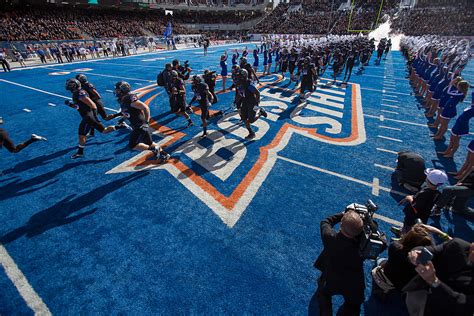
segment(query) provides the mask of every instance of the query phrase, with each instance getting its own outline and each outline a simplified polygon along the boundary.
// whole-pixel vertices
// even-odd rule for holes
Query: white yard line
[[[4,246],[0,243],[0,263],[8,277],[14,285],[23,299],[31,310],[33,311],[35,315],[40,315],[42,316],[51,315],[51,313],[41,298],[32,287],[26,278],[12,258],[9,254]]]

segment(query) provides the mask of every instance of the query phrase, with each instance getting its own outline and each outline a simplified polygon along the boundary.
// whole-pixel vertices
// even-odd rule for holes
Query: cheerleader
[[[451,173],[454,177],[454,178],[459,180],[463,179],[471,173],[474,167],[474,140],[471,140],[467,147],[468,151],[465,161],[460,169],[455,173]]]
[[[280,72],[281,68],[280,53],[280,49],[281,48],[277,47],[275,53],[275,66],[274,73]]]
[[[258,53],[259,55],[259,50],[257,46],[253,51],[253,57],[254,59],[253,68],[255,72],[256,73],[257,73],[259,64],[259,58]]]
[[[469,135],[469,122],[472,117],[474,117],[474,92],[472,93],[473,99],[472,103],[470,107],[466,108],[463,112],[457,119],[451,131],[450,142],[447,149],[442,152],[437,152],[447,158],[452,158],[459,147],[460,140],[462,136]],[[459,175],[459,173],[455,173],[455,177]]]
[[[238,64],[237,59],[238,59],[240,55],[237,50],[238,49],[234,50],[234,54],[232,56],[232,66],[236,65]]]
[[[268,55],[267,70],[268,68],[267,74],[269,75],[271,74],[271,70],[273,55],[273,49],[271,49],[268,51]],[[265,75],[265,72],[264,73]]]
[[[267,71],[268,59],[268,51],[265,46],[265,50],[264,48],[263,53],[264,57],[263,62],[264,69],[263,71],[263,75],[265,75]]]
[[[457,115],[456,107],[458,103],[462,102],[465,98],[468,92],[469,84],[467,81],[461,81],[457,84],[456,89],[457,91],[452,92],[448,92],[449,96],[449,100],[446,103],[441,113],[440,118],[440,126],[438,130],[434,136],[433,134],[433,140],[441,140],[444,136],[444,135],[448,128],[449,121]]]
[[[245,57],[246,58],[248,54],[248,50],[246,45],[242,53],[242,57]]]

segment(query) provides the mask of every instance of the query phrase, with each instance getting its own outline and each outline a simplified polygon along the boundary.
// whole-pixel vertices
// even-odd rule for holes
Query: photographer
[[[417,218],[421,220],[424,224],[426,224],[436,200],[437,200],[440,194],[437,188],[448,181],[448,178],[444,171],[429,168],[425,170],[426,178],[425,185],[419,192],[414,195],[408,195],[398,203],[401,204],[407,204],[402,211],[405,215],[402,228],[396,227],[391,227],[391,231],[395,234],[399,236],[403,233],[407,232],[416,222]]]
[[[320,315],[333,315],[331,297],[334,295],[342,295],[344,298],[344,303],[340,310],[341,315],[360,315],[360,306],[364,301],[364,288],[365,290],[363,263],[364,260],[359,253],[359,242],[358,237],[363,231],[363,221],[360,215],[354,211],[349,209],[347,212],[334,215],[327,218],[320,223],[321,233],[324,248],[314,265],[322,273],[318,281],[318,288],[316,292],[313,296],[312,301],[317,300],[319,304]],[[341,223],[339,232],[333,229],[333,228],[337,223]],[[309,314],[315,313],[310,309]]]
[[[176,59],[172,61],[172,70],[174,70],[178,72],[180,78],[184,80],[188,80],[190,78],[190,74],[192,70],[189,66],[189,64],[187,60],[185,61],[184,65],[180,65],[180,64],[179,60]]]
[[[474,288],[473,284],[474,268],[474,244],[457,238],[455,238],[433,247],[427,247],[428,252],[424,250],[414,250],[409,253],[409,258],[419,276],[415,277],[404,289],[407,293],[406,302],[410,315],[441,315],[472,316],[474,312]],[[431,260],[424,262],[422,252],[428,253],[432,256]]]

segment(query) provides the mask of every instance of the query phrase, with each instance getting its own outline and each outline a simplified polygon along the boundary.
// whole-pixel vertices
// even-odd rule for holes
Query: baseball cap
[[[432,168],[428,168],[424,170],[427,177],[427,180],[434,185],[438,186],[443,184],[447,182],[448,178],[445,172],[444,171]]]

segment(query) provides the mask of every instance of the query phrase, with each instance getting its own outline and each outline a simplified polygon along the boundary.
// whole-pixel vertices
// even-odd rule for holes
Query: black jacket
[[[400,152],[398,156],[397,167],[396,169],[401,172],[401,178],[402,182],[405,182],[415,186],[421,186],[426,179],[426,175],[424,174],[425,168],[425,162],[423,158],[419,154],[412,152],[406,151],[404,152]]]
[[[441,315],[472,316],[474,312],[474,266],[468,263],[468,259],[470,243],[455,237],[454,239],[428,249],[433,253],[433,263],[435,267],[436,275],[442,283],[436,288],[430,288],[430,292],[425,309],[425,315]]]
[[[322,221],[320,225],[321,229],[321,235],[324,247],[322,252],[315,263],[315,267],[323,272],[323,277],[331,288],[354,293],[363,293],[365,286],[364,280],[363,259],[359,253],[359,242],[354,239],[347,238],[340,232],[335,231],[333,227],[342,220],[343,213],[331,216]]]

